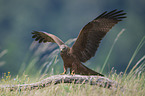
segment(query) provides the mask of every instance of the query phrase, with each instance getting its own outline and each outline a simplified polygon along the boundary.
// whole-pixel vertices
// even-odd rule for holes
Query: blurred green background
[[[143,36],[145,36],[145,0],[0,0],[0,49],[1,55],[6,54],[0,58],[0,75],[5,72],[10,71],[12,75],[17,75],[21,67],[27,65],[26,61],[26,57],[31,59],[29,48],[31,44],[34,39],[31,38],[32,34],[31,35],[32,30],[43,31],[49,32],[56,35],[64,41],[66,41],[71,38],[76,38],[80,31],[83,26],[105,11],[111,11],[115,9],[124,10],[127,14],[127,19],[125,19],[114,27],[112,29],[105,37],[102,41],[98,50],[95,56],[90,60],[86,62],[86,66],[99,72],[102,67],[113,42],[119,32],[124,28],[126,29],[119,39],[112,52],[108,62],[103,73],[108,74],[113,66],[118,72],[124,71],[128,63],[136,48]],[[132,66],[145,54],[145,44],[139,52],[136,57],[133,61]],[[62,59],[58,55],[59,63],[54,67],[54,71],[56,68],[59,74],[63,72]],[[37,64],[38,68],[42,64]],[[25,61],[26,65],[22,65]]]

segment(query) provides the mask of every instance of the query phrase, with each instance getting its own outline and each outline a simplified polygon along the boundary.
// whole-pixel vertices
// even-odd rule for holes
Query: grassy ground
[[[118,86],[117,90],[113,90],[105,88],[104,88],[97,86],[86,84],[64,84],[64,83],[56,85],[49,85],[48,87],[39,89],[29,90],[21,91],[17,90],[13,91],[9,91],[9,89],[8,88],[4,88],[0,93],[1,96],[19,96],[17,95],[26,96],[30,95],[33,96],[42,96],[40,95],[47,96],[144,96],[145,94],[145,75],[144,73],[140,74],[136,74],[124,76],[120,74],[118,75],[115,73],[114,73],[110,75],[109,78],[116,81],[122,86],[123,86],[123,90],[121,90]],[[35,79],[33,78],[25,77],[24,75],[24,78],[19,78],[16,80],[10,79],[7,77],[2,81],[1,82],[0,86],[7,84],[28,83],[32,83],[29,81]],[[7,78],[7,81],[6,79]]]

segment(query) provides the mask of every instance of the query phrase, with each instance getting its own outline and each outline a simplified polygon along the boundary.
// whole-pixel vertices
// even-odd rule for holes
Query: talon
[[[75,75],[74,70],[71,72],[71,75]]]
[[[64,72],[59,75],[63,75],[67,73],[65,72]]]

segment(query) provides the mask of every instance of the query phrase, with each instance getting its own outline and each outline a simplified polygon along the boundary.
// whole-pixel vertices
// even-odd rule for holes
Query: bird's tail
[[[84,75],[93,75],[104,76],[104,75],[94,71],[87,67],[81,63],[80,66],[79,70],[80,69],[79,71],[78,69],[79,73],[79,74]]]

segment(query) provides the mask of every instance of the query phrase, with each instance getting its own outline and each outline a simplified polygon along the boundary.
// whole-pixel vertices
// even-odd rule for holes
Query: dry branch
[[[38,88],[42,88],[47,86],[51,84],[52,84],[56,85],[54,84],[65,83],[81,84],[82,84],[98,85],[98,86],[111,89],[115,89],[115,91],[118,85],[116,82],[109,79],[105,77],[97,76],[93,76],[77,75],[55,75],[53,76],[52,76],[40,81],[40,82],[33,83],[29,84],[15,85],[6,85],[0,86],[0,87],[2,90],[6,88],[10,88],[11,91],[16,90],[24,90],[29,89],[29,90]]]

